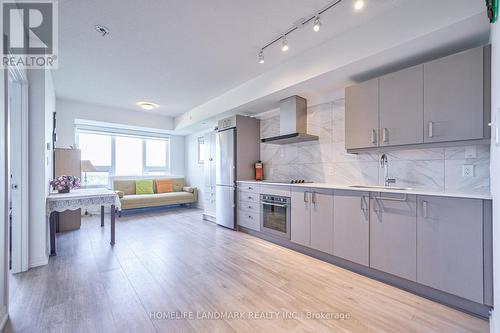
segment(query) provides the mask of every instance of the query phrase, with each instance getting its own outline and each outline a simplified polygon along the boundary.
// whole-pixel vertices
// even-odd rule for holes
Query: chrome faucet
[[[387,156],[385,153],[381,155],[380,161],[380,165],[383,169],[384,167],[384,185],[387,187],[389,187],[391,183],[392,184],[396,183],[396,179],[392,178],[389,178],[389,165]]]

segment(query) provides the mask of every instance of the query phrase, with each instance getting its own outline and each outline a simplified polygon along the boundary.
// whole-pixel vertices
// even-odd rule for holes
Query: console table
[[[56,222],[55,215],[66,210],[89,209],[94,209],[101,208],[101,227],[104,227],[104,210],[105,206],[110,206],[111,210],[111,221],[110,225],[111,231],[111,239],[110,244],[115,245],[115,222],[116,210],[121,210],[121,205],[118,195],[113,191],[103,188],[87,188],[85,189],[75,189],[68,193],[61,193],[53,192],[48,195],[46,205],[47,205],[46,212],[50,222],[50,238],[51,256],[56,255]]]

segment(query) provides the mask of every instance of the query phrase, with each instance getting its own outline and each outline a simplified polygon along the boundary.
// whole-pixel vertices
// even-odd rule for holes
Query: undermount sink
[[[376,185],[353,185],[348,187],[357,188],[363,188],[374,189],[393,190],[403,190],[407,191],[412,190],[412,188],[406,187],[391,187]]]

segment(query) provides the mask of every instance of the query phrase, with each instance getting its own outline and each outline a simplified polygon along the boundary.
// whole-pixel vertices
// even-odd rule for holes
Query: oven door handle
[[[286,208],[289,206],[285,205],[272,203],[266,202],[263,201],[262,203],[261,201],[262,205],[274,206],[279,207]]]

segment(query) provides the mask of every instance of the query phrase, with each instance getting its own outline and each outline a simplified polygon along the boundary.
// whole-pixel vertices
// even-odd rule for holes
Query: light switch
[[[462,170],[462,176],[465,177],[474,177],[474,165],[463,165]]]

